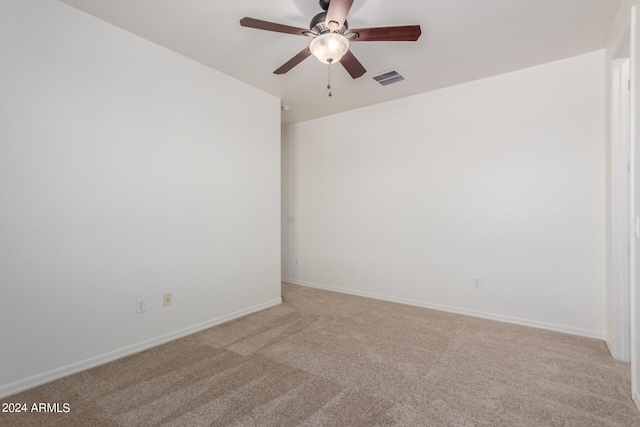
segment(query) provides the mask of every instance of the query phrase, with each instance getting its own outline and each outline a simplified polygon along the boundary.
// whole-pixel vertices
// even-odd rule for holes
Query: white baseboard
[[[626,363],[630,363],[629,354],[620,354],[619,355],[620,351],[616,351],[616,349],[611,341],[609,336],[605,336],[605,343],[608,349],[611,356],[615,359],[622,362]]]
[[[608,336],[606,336],[604,340],[608,350],[611,355],[615,358],[614,353],[614,349],[613,345]]]
[[[453,313],[465,315],[514,324],[548,330],[602,340],[605,340],[606,336],[604,332],[598,332],[549,323],[526,319],[473,310],[452,306],[431,303],[423,301],[404,298],[374,293],[331,286],[288,278],[282,278],[282,282],[314,288],[354,295],[392,302],[415,306]]]
[[[4,398],[12,395],[88,369],[131,355],[192,334],[243,316],[282,304],[282,298],[276,299],[228,314],[144,341],[107,353],[68,365],[9,384],[0,387],[0,398]]]

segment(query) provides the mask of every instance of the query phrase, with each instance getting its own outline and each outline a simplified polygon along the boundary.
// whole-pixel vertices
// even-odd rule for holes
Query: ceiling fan
[[[349,29],[346,19],[354,0],[319,0],[319,4],[324,11],[318,14],[312,19],[308,29],[289,26],[247,17],[242,18],[240,22],[241,26],[264,30],[309,37],[313,39],[311,44],[273,72],[277,74],[283,74],[289,71],[312,54],[325,64],[340,62],[354,80],[362,75],[367,71],[349,49],[349,42],[380,41],[416,41],[421,35],[420,25],[396,26],[369,28]]]

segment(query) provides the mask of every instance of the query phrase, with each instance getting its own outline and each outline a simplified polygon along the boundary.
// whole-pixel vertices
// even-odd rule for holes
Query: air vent
[[[371,77],[381,85],[386,86],[406,79],[395,70],[393,70]]]

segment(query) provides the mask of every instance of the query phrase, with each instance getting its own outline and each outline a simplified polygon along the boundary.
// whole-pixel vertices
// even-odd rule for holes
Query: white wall
[[[48,0],[3,0],[0,4],[0,341],[0,397],[14,392],[280,302],[280,132],[278,99],[61,3]],[[147,298],[148,311],[136,316],[135,298]],[[162,308],[162,293],[173,292],[173,306]]]
[[[283,132],[283,276],[286,281],[499,319],[601,338],[605,335],[604,115],[604,50],[346,113],[289,126]],[[481,278],[482,290],[472,289],[473,278]]]

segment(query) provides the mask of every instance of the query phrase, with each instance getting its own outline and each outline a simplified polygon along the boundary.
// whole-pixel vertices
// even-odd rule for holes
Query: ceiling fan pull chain
[[[330,57],[328,60],[328,83],[327,88],[329,91],[328,96],[331,97],[332,97],[331,86],[331,65],[333,61]]]

